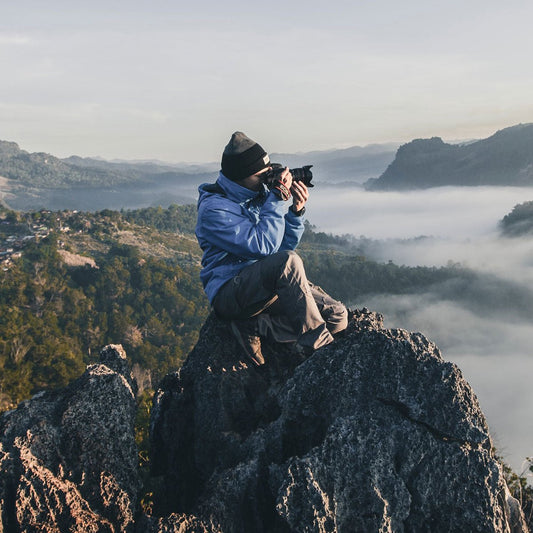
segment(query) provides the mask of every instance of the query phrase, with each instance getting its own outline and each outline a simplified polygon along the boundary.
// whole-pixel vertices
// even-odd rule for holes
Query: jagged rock
[[[137,452],[134,440],[135,404],[133,385],[122,346],[110,345],[102,350],[100,364],[91,365],[81,377],[66,388],[58,391],[42,393],[23,403],[15,410],[4,414],[0,419],[0,532],[124,532],[133,530],[139,483],[137,468]]]
[[[102,350],[100,364],[91,365],[82,377],[63,390],[39,394],[0,418],[0,532],[125,532],[132,533],[329,532],[527,532],[520,506],[510,495],[493,454],[488,428],[472,391],[454,365],[443,361],[436,347],[420,334],[383,329],[380,315],[364,310],[353,312],[348,332],[303,362],[286,346],[264,342],[265,366],[256,368],[239,359],[240,351],[226,324],[211,316],[205,324],[198,343],[180,372],[165,377],[155,398],[151,430],[153,469],[162,488],[154,494],[154,516],[146,516],[137,508],[140,488],[134,433],[135,408],[134,385],[122,347],[110,345]]]
[[[179,372],[165,377],[154,399],[151,429],[153,472],[162,478],[163,488],[156,498],[156,513],[166,517],[153,531],[287,532],[291,531],[342,532],[527,532],[519,504],[508,493],[499,463],[495,460],[487,425],[476,398],[456,366],[441,359],[438,349],[421,334],[382,329],[381,317],[366,310],[354,313],[347,333],[300,364],[288,348],[264,343],[265,367],[252,367],[238,357],[239,349],[226,325],[211,315],[203,329],[198,343]],[[187,516],[202,526],[187,525]]]

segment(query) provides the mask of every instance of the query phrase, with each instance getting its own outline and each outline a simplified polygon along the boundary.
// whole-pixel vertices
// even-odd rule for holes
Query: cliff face
[[[164,489],[158,500],[160,513],[183,512],[200,517],[208,530],[229,532],[250,531],[337,531],[342,532],[401,531],[526,531],[516,501],[509,497],[499,464],[495,461],[486,422],[473,392],[454,365],[443,361],[436,347],[420,334],[382,329],[380,317],[365,311],[356,314],[345,336],[294,368],[289,353],[268,346],[266,367],[250,368],[235,359],[235,345],[225,326],[211,317],[205,325],[200,341],[179,373],[165,378],[155,400],[152,424],[154,472],[164,477]]]
[[[130,374],[120,347],[104,348],[100,364],[90,366],[83,376],[64,390],[40,395],[0,417],[0,533],[20,531],[131,532],[334,532],[410,531],[527,532],[518,503],[509,496],[499,465],[493,456],[486,422],[472,391],[455,366],[442,360],[436,347],[420,334],[382,329],[380,317],[365,310],[353,314],[348,331],[333,344],[318,351],[305,361],[297,361],[289,348],[264,342],[266,366],[250,368],[239,357],[239,349],[225,324],[210,316],[197,343],[180,372],[166,376],[155,396],[151,428],[153,472],[161,489],[154,495],[155,517],[143,516],[138,509],[139,487],[134,432],[135,402]]]
[[[379,178],[370,180],[364,185],[371,190],[398,190],[435,187],[449,185],[471,186],[486,185],[529,186],[533,185],[533,124],[521,124],[497,132],[489,138],[463,145],[452,145],[445,143],[438,137],[427,139],[417,139],[400,147],[394,160]]]

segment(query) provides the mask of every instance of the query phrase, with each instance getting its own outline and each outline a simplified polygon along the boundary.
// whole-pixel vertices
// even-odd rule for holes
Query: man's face
[[[261,190],[262,185],[263,183],[263,179],[262,175],[266,173],[271,167],[268,167],[244,179],[239,182],[241,185],[251,190],[257,191]]]

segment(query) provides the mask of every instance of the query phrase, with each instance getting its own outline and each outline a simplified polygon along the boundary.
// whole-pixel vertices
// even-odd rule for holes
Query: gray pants
[[[307,280],[303,263],[300,257],[294,251],[283,251],[266,257],[245,268],[220,289],[213,302],[214,310],[219,317],[229,320],[247,319],[256,316],[259,335],[263,337],[270,337],[279,342],[294,342],[317,349],[333,341],[332,335],[345,329],[347,325],[347,311],[344,305],[330,297],[319,287],[312,284]]]

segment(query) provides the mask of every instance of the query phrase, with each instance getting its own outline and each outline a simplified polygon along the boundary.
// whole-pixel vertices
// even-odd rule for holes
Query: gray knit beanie
[[[241,180],[260,171],[269,166],[270,162],[267,152],[257,143],[241,132],[237,131],[232,136],[223,153],[221,167],[222,173],[228,178],[234,181]]]

